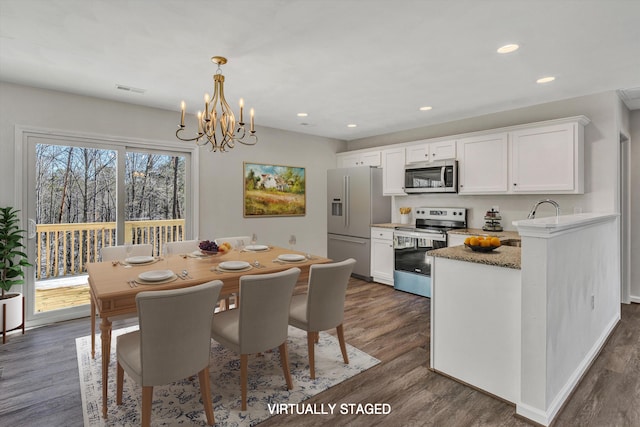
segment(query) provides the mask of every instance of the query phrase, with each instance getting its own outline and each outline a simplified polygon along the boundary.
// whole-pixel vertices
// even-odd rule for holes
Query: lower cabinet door
[[[372,239],[371,244],[371,275],[374,281],[393,286],[394,255],[393,252],[393,241],[378,239]]]

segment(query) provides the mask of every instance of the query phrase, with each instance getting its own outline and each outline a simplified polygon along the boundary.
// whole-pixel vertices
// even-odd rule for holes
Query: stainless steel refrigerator
[[[370,255],[371,251],[370,232],[371,224],[390,222],[391,214],[391,198],[382,194],[382,169],[362,166],[349,168],[327,170],[328,223],[328,257],[336,261],[341,261],[350,257],[356,259],[357,263],[354,268],[353,275],[371,281],[370,266]]]

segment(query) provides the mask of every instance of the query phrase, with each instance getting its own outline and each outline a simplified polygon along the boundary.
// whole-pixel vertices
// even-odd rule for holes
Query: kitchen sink
[[[521,240],[519,239],[507,239],[502,241],[501,240],[501,245],[504,246],[521,247]]]

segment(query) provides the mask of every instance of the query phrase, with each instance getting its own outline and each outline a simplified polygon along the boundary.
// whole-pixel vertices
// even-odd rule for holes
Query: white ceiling
[[[132,103],[176,111],[176,126],[180,101],[184,99],[191,114],[203,108],[202,95],[213,90],[211,77],[216,69],[209,57],[220,54],[230,60],[221,70],[226,77],[225,96],[233,106],[241,96],[248,107],[255,107],[257,125],[349,140],[604,91],[640,88],[640,0],[244,0],[0,0],[0,80]],[[498,55],[495,49],[510,42],[522,46],[514,54]],[[536,84],[536,78],[555,75],[556,81],[544,85]],[[115,89],[118,84],[145,90],[142,94]],[[629,99],[627,104],[639,108],[640,101]],[[430,112],[417,111],[423,105],[433,106]],[[298,111],[310,114],[305,118],[296,117]]]

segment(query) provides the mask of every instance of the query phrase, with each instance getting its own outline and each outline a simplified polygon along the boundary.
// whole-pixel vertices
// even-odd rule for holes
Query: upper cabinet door
[[[512,168],[511,191],[515,193],[543,193],[547,192],[582,193],[582,168],[583,160],[580,138],[575,137],[579,126],[574,123],[561,124],[521,130],[512,132],[511,166]]]
[[[380,151],[373,151],[369,152],[364,152],[341,154],[337,155],[337,168],[345,168],[363,166],[370,166],[379,167],[381,164],[381,155]]]
[[[409,146],[405,148],[406,164],[421,162],[426,162],[430,161],[429,144],[421,144],[419,145]]]
[[[459,194],[485,194],[506,193],[508,189],[508,133],[499,133],[466,138],[459,140],[457,146],[459,165]]]
[[[450,140],[448,141],[442,141],[436,142],[429,144],[430,148],[430,161],[447,160],[456,158],[456,140]]]
[[[383,185],[383,195],[406,195],[404,188],[405,148],[397,148],[395,149],[382,150]]]

